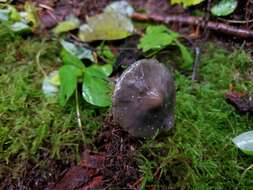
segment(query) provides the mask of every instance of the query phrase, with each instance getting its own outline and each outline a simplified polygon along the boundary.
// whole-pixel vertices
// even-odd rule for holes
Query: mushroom
[[[170,72],[165,66],[154,59],[143,59],[134,63],[127,69],[122,74],[116,84],[112,99],[112,110],[113,118],[116,122],[133,136],[136,137],[151,137],[158,131],[167,131],[174,126],[174,117],[173,113],[175,102],[175,86]]]

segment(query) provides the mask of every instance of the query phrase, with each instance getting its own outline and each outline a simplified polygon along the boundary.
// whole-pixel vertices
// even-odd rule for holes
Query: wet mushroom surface
[[[167,131],[174,126],[174,117],[173,112],[175,104],[175,87],[173,79],[169,70],[165,66],[154,59],[143,59],[136,62],[123,72],[116,84],[112,100],[113,98],[112,112],[114,120],[117,123],[133,136],[136,137],[151,137],[156,134],[157,131]]]

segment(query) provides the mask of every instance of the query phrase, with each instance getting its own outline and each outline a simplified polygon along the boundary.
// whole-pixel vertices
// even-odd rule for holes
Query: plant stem
[[[82,128],[82,124],[80,115],[79,102],[78,96],[78,92],[77,87],[75,91],[76,106],[77,120],[78,126],[80,129],[81,134],[84,144],[85,142],[85,138]]]
[[[42,73],[44,76],[45,77],[47,77],[47,75],[45,71],[43,69],[40,63],[40,57],[43,50],[43,49],[39,51],[36,56],[36,63],[39,69]]]

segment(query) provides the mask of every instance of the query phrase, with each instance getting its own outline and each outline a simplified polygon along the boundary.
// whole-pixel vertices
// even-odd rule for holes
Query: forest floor
[[[253,173],[252,166],[253,158],[242,153],[232,142],[232,138],[244,132],[252,130],[253,122],[252,115],[239,113],[226,99],[225,94],[231,90],[246,93],[253,94],[253,62],[250,50],[251,43],[243,43],[239,40],[221,40],[220,36],[211,35],[207,40],[199,39],[198,46],[201,50],[197,75],[197,80],[192,80],[192,72],[182,70],[176,67],[171,67],[176,85],[176,107],[175,111],[176,123],[169,136],[160,136],[144,140],[131,137],[118,126],[113,123],[110,110],[93,106],[84,101],[80,101],[80,108],[84,137],[80,133],[77,123],[75,102],[74,97],[63,107],[54,102],[48,102],[44,96],[41,88],[44,75],[40,67],[47,73],[60,67],[59,54],[60,44],[55,40],[48,38],[48,34],[36,34],[25,36],[13,35],[7,32],[1,35],[0,53],[0,189],[69,189],[153,189],[183,189],[206,190],[253,189]],[[178,56],[179,52],[167,48],[156,58],[167,65],[175,65],[182,60]],[[102,1],[98,4],[94,2],[91,6],[73,7],[79,14],[87,12],[95,14],[110,1]],[[183,11],[177,7],[174,11]],[[65,4],[62,0],[62,5],[66,6],[70,4]],[[38,59],[38,51],[42,52]],[[60,2],[55,7],[61,7]]]

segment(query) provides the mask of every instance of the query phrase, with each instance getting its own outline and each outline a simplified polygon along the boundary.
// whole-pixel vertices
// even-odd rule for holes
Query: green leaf
[[[109,64],[102,64],[104,65],[97,64],[93,64],[91,67],[96,69],[102,72],[107,76],[108,76],[112,73],[113,69],[113,68],[112,64],[108,63]]]
[[[106,61],[106,63],[113,65],[115,63],[116,59],[115,55],[112,52],[109,47],[105,45],[102,42],[101,44],[97,49],[96,53],[100,56],[104,58]]]
[[[11,10],[10,19],[13,21],[20,21],[21,20],[21,16],[19,12],[18,12],[16,8],[10,5],[7,7]]]
[[[84,72],[83,85],[82,94],[84,99],[91,104],[102,107],[110,106],[112,102],[111,101],[112,88],[106,75],[101,71],[96,68],[92,67],[90,67]]]
[[[133,33],[134,29],[133,25],[130,19],[123,15],[115,12],[106,12],[92,17],[88,17],[87,20],[87,24],[82,25],[80,28],[79,34],[79,38],[83,41],[88,42],[98,40],[115,40],[122,39],[127,37]]]
[[[60,86],[60,90],[59,99],[60,105],[64,106],[68,100],[72,95],[76,88],[77,84],[77,78],[82,75],[82,71],[76,67],[72,65],[65,65],[61,67],[59,71],[60,81],[61,85]]]
[[[50,74],[52,74],[50,78],[49,77],[49,82],[54,85],[57,86],[61,85],[60,84],[60,79],[58,71],[53,72]]]
[[[12,27],[10,27],[13,32],[17,32],[20,33],[25,32],[29,32],[31,30],[30,25],[29,27],[26,23],[22,22],[15,22],[15,23],[10,26]]]
[[[236,8],[238,4],[237,0],[221,0],[221,1],[212,7],[211,12],[213,15],[218,16],[226,16],[232,13],[233,13]]]
[[[196,5],[204,1],[205,0],[171,0],[171,4],[181,4],[185,7],[184,8],[194,5]]]
[[[146,34],[140,39],[140,43],[138,46],[138,48],[142,49],[144,53],[150,50],[160,50],[171,44],[172,44],[173,41],[179,37],[179,34],[171,31],[167,28],[166,27],[161,25],[162,26],[148,26],[146,32]]]
[[[10,16],[11,11],[8,9],[0,9],[0,21],[8,21]]]
[[[5,21],[20,21],[21,19],[21,17],[19,13],[15,7],[10,5],[6,5],[6,8],[4,9],[0,9],[0,20]]]
[[[127,16],[131,16],[134,12],[134,10],[132,6],[126,1],[115,1],[117,2],[113,2],[107,6],[104,10],[104,12],[116,12]]]
[[[49,74],[49,75],[45,77],[43,81],[42,88],[44,94],[47,98],[56,96],[59,90],[58,87],[60,84],[60,80],[59,73],[58,71],[54,71]]]
[[[86,68],[82,61],[76,56],[67,51],[68,50],[62,49],[62,50],[60,54],[60,55],[62,59],[64,64],[67,65],[72,65],[77,67],[82,70],[84,70]]]
[[[177,46],[179,47],[182,57],[184,61],[184,64],[181,66],[184,68],[188,68],[192,67],[193,59],[191,54],[189,50],[182,44],[177,40],[175,41]]]
[[[57,25],[53,30],[54,33],[57,34],[70,31],[78,28],[80,24],[80,23],[79,19],[75,17],[72,15],[68,17],[66,21],[63,21],[57,24]]]
[[[93,51],[91,49],[75,45],[76,44],[63,40],[61,40],[61,44],[65,50],[66,50],[70,53],[74,55],[80,59],[87,59],[91,61],[92,62],[96,62],[96,61],[93,55]]]
[[[248,155],[252,155],[253,157],[253,131],[249,131],[244,133],[243,133],[236,137],[232,139],[233,143],[241,150],[246,154]]]

